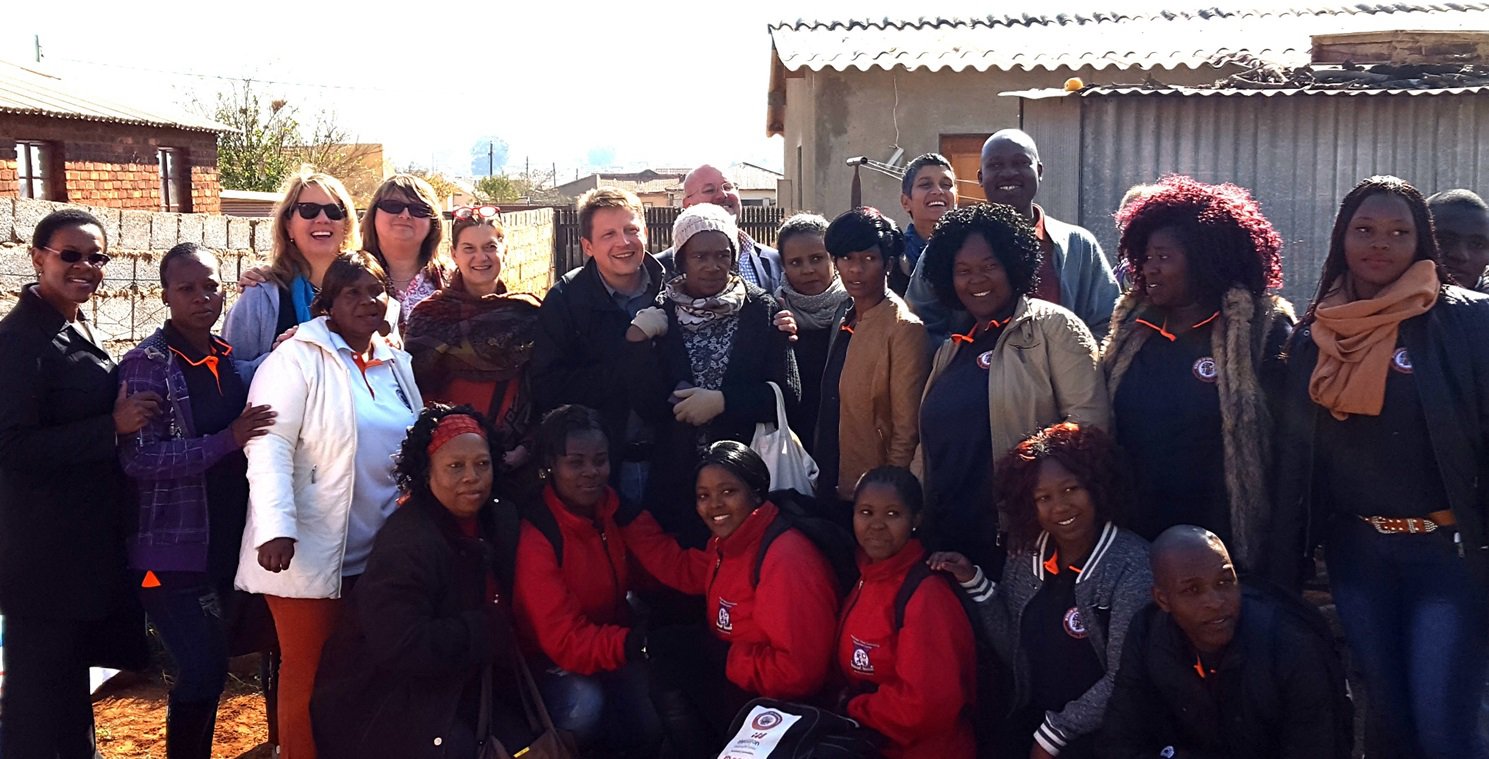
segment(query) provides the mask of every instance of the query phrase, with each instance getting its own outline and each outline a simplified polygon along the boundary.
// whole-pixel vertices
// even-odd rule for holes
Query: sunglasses
[[[345,209],[338,203],[328,203],[324,204],[307,202],[299,202],[294,205],[294,211],[298,213],[301,218],[307,220],[314,220],[323,212],[330,221],[339,221],[345,218]]]
[[[452,213],[453,219],[459,220],[482,219],[492,219],[500,216],[502,210],[498,207],[493,205],[483,205],[479,206],[463,206],[454,210]]]
[[[419,201],[408,202],[392,199],[385,199],[376,203],[375,207],[380,211],[392,215],[398,215],[407,210],[412,217],[421,218],[431,218],[435,215],[433,209],[426,203]]]
[[[99,252],[85,254],[79,251],[71,249],[58,250],[48,247],[42,247],[41,249],[57,254],[62,261],[69,264],[75,264],[86,259],[88,264],[96,268],[100,268],[109,263],[111,259],[109,255]]]

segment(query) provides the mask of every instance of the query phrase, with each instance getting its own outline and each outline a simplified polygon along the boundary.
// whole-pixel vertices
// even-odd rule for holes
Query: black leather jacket
[[[1489,537],[1486,533],[1486,518],[1489,514],[1489,409],[1489,297],[1446,284],[1429,312],[1402,322],[1400,334],[1412,359],[1413,371],[1449,505],[1455,516],[1465,559],[1476,576],[1489,583]],[[1297,587],[1310,561],[1313,549],[1321,543],[1329,514],[1327,497],[1314,492],[1314,449],[1317,421],[1326,410],[1311,401],[1307,387],[1319,354],[1306,321],[1293,334],[1285,359],[1287,368],[1279,418],[1276,494],[1265,573],[1287,587]]]

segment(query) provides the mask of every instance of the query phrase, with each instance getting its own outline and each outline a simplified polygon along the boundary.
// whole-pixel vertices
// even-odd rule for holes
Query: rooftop
[[[0,113],[27,115],[42,115],[76,120],[176,128],[192,131],[217,133],[233,130],[229,127],[199,116],[126,105],[100,97],[60,78],[32,68],[0,60]]]

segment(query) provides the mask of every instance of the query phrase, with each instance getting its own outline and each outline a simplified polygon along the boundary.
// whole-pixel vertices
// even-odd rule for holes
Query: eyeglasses
[[[69,264],[75,264],[85,260],[91,267],[100,268],[108,264],[111,259],[109,255],[99,252],[85,254],[80,251],[69,249],[58,250],[48,247],[44,247],[40,249],[57,254],[62,261]]]
[[[299,202],[294,205],[294,211],[298,213],[301,218],[307,220],[314,220],[323,212],[330,221],[339,221],[345,218],[346,213],[344,208],[338,203],[323,203]]]
[[[385,199],[376,203],[375,207],[380,211],[392,215],[398,215],[407,210],[412,217],[423,218],[432,218],[434,214],[433,209],[427,204],[421,201],[406,202],[394,199]]]
[[[493,205],[483,205],[479,206],[463,206],[454,210],[452,213],[454,219],[458,220],[481,219],[491,219],[500,216],[502,210],[498,207]]]

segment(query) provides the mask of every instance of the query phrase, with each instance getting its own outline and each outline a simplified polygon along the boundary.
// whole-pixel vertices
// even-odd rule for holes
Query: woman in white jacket
[[[309,719],[309,704],[321,650],[341,612],[341,598],[362,571],[377,531],[396,506],[398,494],[391,460],[422,405],[406,353],[390,346],[377,333],[386,315],[388,293],[385,273],[367,252],[340,254],[327,270],[313,304],[316,317],[270,354],[257,372],[248,395],[252,404],[272,403],[280,413],[266,434],[247,445],[250,504],[236,584],[245,591],[264,594],[274,619],[282,653],[277,710],[281,755],[285,759],[315,759],[315,749]]]

